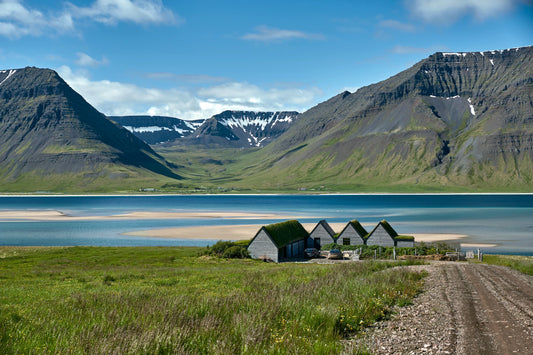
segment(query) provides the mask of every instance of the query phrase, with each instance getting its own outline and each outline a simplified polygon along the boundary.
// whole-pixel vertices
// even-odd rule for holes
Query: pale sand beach
[[[71,216],[60,211],[50,210],[27,210],[25,211],[0,211],[0,220],[29,220],[50,221],[73,220],[71,221],[82,220],[108,220],[112,219],[116,220],[125,219],[202,219],[210,218],[231,219],[295,219],[300,217],[294,216],[290,216],[271,214],[248,213],[238,212],[161,212],[139,211],[116,215],[102,216]]]
[[[464,248],[488,248],[495,247],[499,246],[497,244],[481,243],[461,243],[461,247]]]
[[[420,242],[432,242],[449,241],[453,241],[460,240],[460,239],[468,237],[467,235],[459,234],[447,234],[425,233],[416,233],[414,234],[407,234],[415,237],[415,241]]]
[[[214,226],[207,226],[185,227],[157,229],[140,231],[126,232],[125,235],[147,237],[186,239],[232,240],[241,240],[252,239],[262,226],[257,224],[252,224],[248,225],[236,225]],[[457,240],[466,237],[466,235],[454,234],[414,234],[416,242],[432,242]],[[345,227],[346,223],[332,223],[330,224],[334,231],[339,232]],[[312,223],[303,223],[304,228],[310,232],[316,224]]]
[[[0,211],[0,220],[25,221],[67,221],[88,220],[167,219],[265,219],[298,219],[298,216],[286,216],[282,215],[236,212],[167,212],[137,211],[123,214],[103,216],[72,216],[57,210],[25,210],[23,211]],[[122,234],[133,236],[162,238],[185,239],[232,240],[244,240],[253,238],[262,225],[256,224],[243,225],[202,226],[169,228],[127,232]],[[467,235],[455,234],[409,234],[414,236],[417,242],[455,241],[467,237]],[[462,246],[474,248],[481,247],[494,247],[496,244],[477,244],[463,243]],[[341,232],[347,223],[329,223],[335,232]],[[304,228],[310,232],[317,225],[312,223],[303,223]],[[363,224],[367,228],[372,228],[373,224]]]
[[[169,228],[129,232],[123,233],[125,235],[147,237],[186,239],[201,239],[224,240],[243,240],[252,239],[262,226],[259,224],[251,224],[249,225],[235,225],[213,226],[205,226],[185,227]],[[345,224],[343,223],[331,223],[332,229],[341,231]],[[315,224],[304,223],[303,225],[306,230],[311,231]]]

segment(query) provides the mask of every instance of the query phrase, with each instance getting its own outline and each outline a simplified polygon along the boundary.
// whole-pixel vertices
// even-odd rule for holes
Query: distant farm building
[[[373,245],[387,247],[414,247],[414,237],[410,236],[400,236],[392,227],[386,220],[381,220],[378,224],[371,232],[366,240],[366,245]]]
[[[344,229],[342,230],[337,239],[337,244],[342,245],[361,245],[365,244],[365,240],[368,235],[368,233],[364,227],[360,223],[360,222],[355,219],[349,222],[348,222]]]
[[[336,242],[335,233],[329,224],[324,220],[318,221],[318,223],[310,234],[307,243],[307,247],[320,249],[324,245],[330,244]]]
[[[277,262],[288,259],[299,258],[303,258],[306,240],[309,238],[309,234],[301,224],[295,220],[273,224],[261,227],[248,246],[248,250],[252,258],[258,258]]]
[[[326,244],[336,243],[342,245],[361,245],[391,247],[414,247],[414,237],[410,236],[399,235],[386,220],[382,220],[370,233],[356,220],[350,221],[336,239],[335,233],[329,224],[324,220],[319,221],[311,233],[307,232],[303,226],[296,220],[291,220],[261,227],[248,246],[248,250],[252,258],[256,258],[278,262],[286,260],[303,258],[305,247],[319,249]]]

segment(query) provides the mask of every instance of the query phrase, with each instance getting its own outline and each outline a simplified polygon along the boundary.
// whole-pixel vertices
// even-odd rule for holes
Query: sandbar
[[[479,243],[461,243],[461,247],[464,248],[488,248],[495,247],[499,246],[497,244]]]
[[[262,225],[258,224],[246,224],[244,225],[203,226],[185,227],[167,228],[127,232],[122,234],[131,236],[165,238],[186,239],[226,240],[243,240],[252,239],[259,230]],[[468,236],[459,234],[415,234],[415,241],[420,242],[432,242],[457,240]],[[345,227],[346,223],[330,223],[331,226],[334,231],[339,232]],[[303,223],[304,228],[310,232],[316,224],[312,223]]]
[[[460,240],[460,239],[468,237],[468,235],[460,234],[440,233],[442,234],[432,233],[421,233],[409,234],[408,232],[408,235],[414,236],[416,242],[427,242],[431,243],[432,242],[451,241]]]

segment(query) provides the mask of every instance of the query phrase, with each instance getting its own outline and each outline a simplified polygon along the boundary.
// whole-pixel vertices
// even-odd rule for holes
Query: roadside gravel
[[[533,354],[533,278],[504,267],[480,264],[445,262],[436,262],[429,265],[415,266],[409,267],[418,270],[425,270],[429,273],[424,286],[424,291],[414,300],[413,305],[401,308],[396,307],[394,316],[389,320],[377,323],[365,332],[346,342],[345,353],[352,353],[358,349],[365,349],[375,354]]]

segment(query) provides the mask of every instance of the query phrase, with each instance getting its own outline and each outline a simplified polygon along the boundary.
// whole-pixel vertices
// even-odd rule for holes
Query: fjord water
[[[483,194],[477,195],[417,194],[413,195],[401,194],[396,195],[179,195],[123,196],[8,196],[0,197],[0,211],[50,210],[57,211],[73,216],[109,216],[138,211],[161,212],[226,212],[271,213],[287,216],[297,216],[302,223],[316,223],[322,218],[331,223],[345,223],[352,219],[358,219],[370,231],[376,223],[386,218],[400,234],[423,233],[463,234],[469,236],[460,242],[498,244],[485,252],[533,255],[533,194]],[[22,221],[0,220],[0,245],[66,246],[77,245],[122,246],[152,245],[157,246],[180,245],[203,245],[212,244],[213,240],[191,240],[136,237],[122,234],[130,231],[177,227],[246,224],[269,224],[280,220],[259,218],[251,219],[200,218],[196,219],[142,219],[108,220]]]

